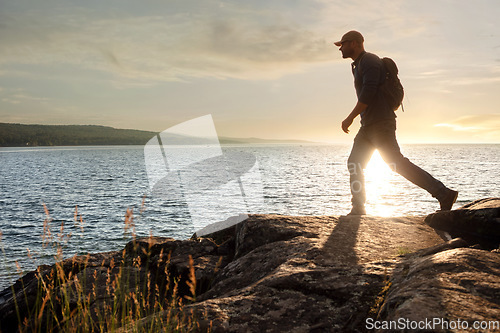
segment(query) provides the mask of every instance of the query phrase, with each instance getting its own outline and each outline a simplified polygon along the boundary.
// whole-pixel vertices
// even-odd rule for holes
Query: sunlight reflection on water
[[[378,151],[375,151],[369,163],[365,172],[366,185],[367,201],[366,207],[367,211],[370,215],[382,216],[386,217],[395,216],[398,207],[391,201],[398,192],[396,185],[397,181],[397,174],[391,170],[389,166],[384,162]]]

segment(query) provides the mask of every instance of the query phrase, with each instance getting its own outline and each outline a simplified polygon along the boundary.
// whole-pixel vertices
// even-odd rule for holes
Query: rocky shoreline
[[[109,288],[117,288],[113,282],[126,275],[129,283],[119,291],[124,295],[132,295],[137,286],[147,286],[142,300],[134,300],[146,306],[154,294],[163,300],[176,296],[184,302],[174,311],[196,319],[178,325],[179,331],[220,332],[350,332],[385,331],[383,324],[403,319],[416,322],[438,318],[453,323],[459,320],[470,325],[475,321],[498,322],[500,317],[500,255],[497,250],[500,237],[500,199],[483,199],[457,210],[432,214],[427,217],[372,217],[252,215],[246,220],[230,228],[202,237],[185,240],[157,237],[137,239],[120,251],[75,257],[53,266],[39,267],[38,272],[28,273],[13,286],[0,293],[0,332],[17,332],[19,328],[46,327],[62,330],[64,322],[81,314],[81,297],[87,297],[89,326],[79,330],[103,330],[100,311],[113,301]],[[158,320],[173,316],[174,310],[161,307],[148,311],[128,325],[112,328],[121,332],[146,331]],[[57,300],[64,292],[67,298],[68,317],[51,323],[50,313],[59,306],[44,306],[37,312],[32,309],[45,298]],[[61,283],[52,290],[53,295],[36,301],[41,280],[48,285],[55,277],[62,276]],[[445,242],[429,224],[447,232],[453,239]],[[450,327],[448,331],[461,332],[463,327]],[[115,304],[117,316],[126,313]],[[87,281],[79,290],[77,282]],[[18,324],[26,318],[25,324]]]

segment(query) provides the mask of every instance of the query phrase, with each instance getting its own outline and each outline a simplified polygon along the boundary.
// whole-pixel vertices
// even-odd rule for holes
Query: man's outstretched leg
[[[377,131],[376,139],[377,143],[377,147],[384,161],[389,164],[392,170],[398,173],[411,182],[427,191],[440,202],[440,210],[450,210],[458,197],[458,192],[448,188],[441,182],[424,170],[414,164],[401,154],[400,149],[395,136],[395,124],[394,127],[389,126]]]
[[[422,169],[414,164],[402,155],[398,156],[382,157],[394,168],[394,170],[411,182],[427,191],[440,202],[440,210],[450,210],[457,199],[458,195],[458,192],[448,188],[444,184]]]

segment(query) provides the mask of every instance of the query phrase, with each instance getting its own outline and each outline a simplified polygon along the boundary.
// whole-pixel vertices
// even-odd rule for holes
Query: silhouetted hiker
[[[365,191],[364,170],[376,148],[384,160],[395,171],[416,185],[426,190],[439,201],[441,210],[450,210],[457,199],[458,192],[448,188],[428,173],[412,163],[401,154],[396,138],[396,115],[385,95],[381,93],[379,88],[385,79],[385,68],[381,59],[377,56],[364,50],[364,39],[360,32],[350,31],[343,35],[342,39],[334,44],[340,47],[343,59],[350,58],[355,62],[351,64],[358,101],[353,110],[342,123],[341,127],[345,133],[349,133],[349,128],[355,118],[359,115],[361,116],[361,127],[354,140],[353,146],[348,161],[352,199],[352,210],[348,215],[366,215],[365,205],[366,197]]]

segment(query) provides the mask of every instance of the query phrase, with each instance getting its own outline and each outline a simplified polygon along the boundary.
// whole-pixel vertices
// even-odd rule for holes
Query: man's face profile
[[[343,41],[339,49],[342,53],[342,56],[344,59],[352,57],[354,53],[354,42],[352,41]]]

